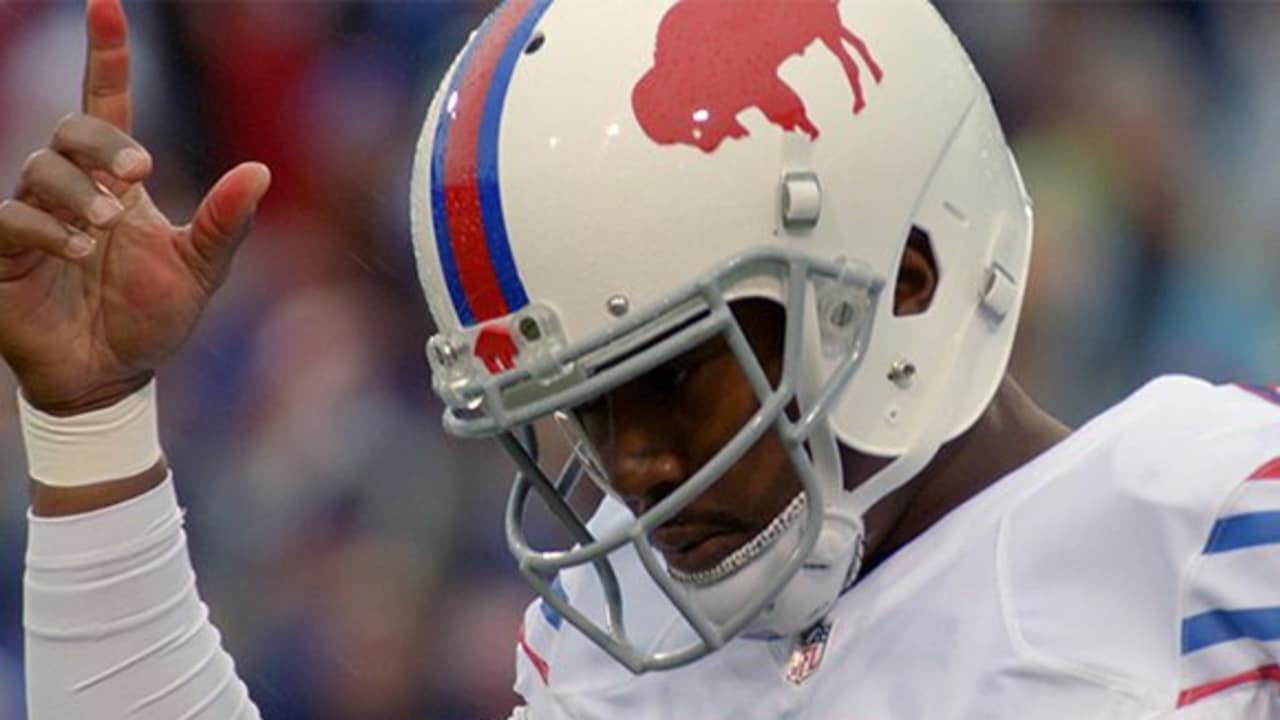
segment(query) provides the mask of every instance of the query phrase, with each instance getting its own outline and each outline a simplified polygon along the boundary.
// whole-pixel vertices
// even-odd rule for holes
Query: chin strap
[[[872,507],[919,475],[937,455],[941,445],[934,443],[927,446],[914,447],[888,464],[852,492],[842,493],[824,517],[824,522],[830,522],[835,517],[856,517],[857,529],[856,548],[850,559],[841,588],[841,592],[851,587],[859,577],[865,557],[865,517]]]
[[[909,442],[907,450],[854,489],[846,492],[835,434],[826,418],[819,423],[809,441],[814,471],[822,478],[821,530],[817,542],[794,576],[744,630],[744,636],[757,638],[784,637],[803,632],[827,615],[841,594],[855,582],[863,563],[865,536],[865,514],[879,502],[918,476],[936,456],[942,445],[951,417],[936,411]],[[761,591],[770,579],[787,570],[792,553],[800,546],[806,514],[794,511],[804,507],[805,492],[775,519],[768,543],[752,543],[751,558],[738,558],[736,569],[726,575],[717,573],[719,579],[684,584],[689,599],[715,624],[725,624],[743,605],[743,599]],[[930,392],[932,396],[945,392],[952,376],[959,347],[978,311],[975,305],[974,312],[956,332]],[[813,390],[802,383],[800,391]],[[922,406],[937,407],[931,401]]]
[[[921,426],[910,442],[906,451],[851,491],[836,493],[836,504],[845,511],[858,517],[860,525],[871,508],[918,476],[935,458],[945,440],[945,434],[952,419],[947,413],[933,412],[929,421]],[[929,400],[924,407],[938,407],[934,400],[949,387],[962,342],[979,313],[977,306],[953,334],[945,364],[939,364],[940,375],[934,382]],[[849,569],[845,587],[854,582],[859,574],[864,553],[861,546],[855,556],[856,564]],[[865,542],[865,527],[857,538],[860,546]]]
[[[934,413],[928,422],[921,426],[906,451],[851,491],[845,491],[834,435],[828,423],[814,436],[813,446],[816,469],[829,479],[825,485],[830,495],[823,498],[822,531],[816,546],[794,578],[748,631],[758,635],[791,635],[806,630],[830,612],[840,594],[856,582],[864,559],[865,516],[875,505],[919,475],[938,454],[951,418],[946,413]],[[934,395],[945,391],[953,372],[960,342],[976,315],[976,311],[957,332],[932,390]],[[763,556],[775,560],[798,542],[803,523],[796,523]]]
[[[844,494],[839,503],[846,506],[849,511],[863,517],[873,507],[886,497],[904,486],[921,473],[936,456],[942,445],[935,440],[908,449],[904,454],[896,458],[852,491]]]

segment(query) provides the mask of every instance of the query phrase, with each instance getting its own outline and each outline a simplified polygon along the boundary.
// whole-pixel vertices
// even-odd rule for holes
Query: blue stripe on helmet
[[[480,130],[477,169],[477,178],[482,218],[486,232],[487,245],[502,294],[511,312],[529,305],[528,296],[514,261],[502,206],[499,169],[499,146],[501,122],[507,94],[515,67],[529,41],[538,22],[553,0],[535,0],[510,37],[497,66],[486,99]]]

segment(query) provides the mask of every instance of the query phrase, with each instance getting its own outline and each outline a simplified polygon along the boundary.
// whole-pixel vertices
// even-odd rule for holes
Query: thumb
[[[267,166],[260,163],[244,163],[226,173],[213,187],[201,203],[192,220],[190,228],[190,242],[197,256],[216,273],[227,267],[237,248],[247,234],[258,205],[270,186],[271,174]]]

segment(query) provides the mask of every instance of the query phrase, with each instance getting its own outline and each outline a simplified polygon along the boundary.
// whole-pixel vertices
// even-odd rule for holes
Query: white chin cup
[[[862,565],[865,536],[864,515],[877,503],[918,475],[936,454],[939,446],[934,442],[913,448],[887,465],[851,492],[838,490],[823,501],[822,516],[823,526],[814,548],[793,577],[776,596],[743,630],[744,636],[762,638],[789,636],[806,630],[828,613],[842,592],[857,579]],[[778,538],[737,571],[720,581],[702,586],[685,584],[689,599],[712,622],[723,626],[745,607],[747,599],[758,596],[787,567],[792,555],[803,541],[805,512],[799,515]]]
[[[857,575],[860,565],[864,531],[860,517],[829,505],[823,512],[823,527],[815,547],[795,575],[776,596],[743,630],[743,636],[761,638],[789,636],[807,629],[827,614],[844,588]],[[713,623],[723,626],[742,610],[747,599],[757,596],[786,568],[792,555],[799,547],[803,539],[806,513],[802,513],[782,534],[755,558],[730,576],[711,584],[699,585],[683,584],[690,602]]]

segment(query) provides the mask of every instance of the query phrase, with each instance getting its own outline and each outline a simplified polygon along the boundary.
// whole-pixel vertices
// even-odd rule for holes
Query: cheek
[[[690,455],[697,459],[699,466],[708,460],[743,429],[759,409],[760,404],[745,375],[735,358],[728,354],[700,368],[678,403],[679,415],[687,420],[689,424],[682,428],[688,438]],[[772,431],[768,431],[747,456],[763,460],[765,456],[785,458],[780,441]],[[777,370],[773,365],[780,364],[766,361],[764,368],[771,381],[776,382]]]
[[[793,467],[790,463],[780,440],[775,433],[769,432],[748,451],[702,498],[706,506],[720,508],[733,514],[749,528],[752,534],[760,532],[783,511],[800,490],[801,485]]]
[[[712,369],[712,380],[683,399],[684,415],[690,418],[697,418],[695,427],[690,427],[695,453],[704,461],[735,437],[759,409],[759,403],[736,365],[730,368]]]
[[[752,499],[751,504],[759,509],[765,523],[782,511],[802,486],[777,433],[770,432],[748,452],[735,468],[740,469],[750,480],[744,480],[744,490]]]
[[[800,482],[777,433],[770,428],[730,469],[707,494],[716,504],[735,507],[757,527],[762,528],[782,511],[800,489]],[[739,387],[727,392],[716,401],[715,429],[705,428],[696,434],[704,439],[698,443],[700,459],[704,463],[739,432],[760,406],[744,380]]]

